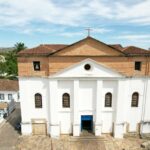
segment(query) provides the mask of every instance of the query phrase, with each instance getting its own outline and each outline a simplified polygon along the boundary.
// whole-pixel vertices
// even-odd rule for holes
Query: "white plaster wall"
[[[68,134],[72,133],[72,129],[73,115],[73,81],[58,81],[58,98],[59,104],[58,102],[59,108],[59,115],[60,129],[60,133],[63,134]],[[68,93],[70,96],[70,108],[63,108],[62,105],[62,96],[64,93]]]
[[[31,119],[44,119],[48,120],[47,106],[47,102],[49,98],[48,95],[48,84],[47,79],[43,78],[30,77],[28,78],[19,78],[20,95],[21,107],[22,123],[23,123],[27,124],[22,127],[26,127],[28,122],[29,124],[31,123]],[[34,96],[36,93],[40,93],[42,96],[42,108],[35,108],[35,101]],[[32,130],[30,129],[28,132],[26,130],[28,129],[23,129],[24,131],[22,132],[26,132],[28,133]],[[27,133],[23,133],[25,134]]]
[[[23,135],[30,135],[32,132],[32,124],[30,123],[25,123],[21,124],[21,131]]]
[[[145,90],[146,93],[147,91],[146,98],[145,106],[144,119],[145,121],[149,121],[150,123],[150,79],[148,80],[147,78],[146,80],[147,84],[146,82],[147,85],[145,86],[147,86]],[[144,80],[144,82],[145,82],[145,81]]]
[[[73,128],[72,126],[75,121],[74,127],[77,127],[81,122],[81,115],[93,115],[93,120],[95,125],[96,101],[96,82],[99,78],[95,78],[92,80],[78,79],[79,83],[78,89],[78,94],[74,97],[74,78],[71,80],[61,79],[57,80],[55,79],[35,78],[19,78],[20,94],[21,106],[22,118],[22,122],[24,122],[23,129],[22,129],[25,134],[32,132],[31,124],[31,119],[41,118],[45,118],[50,126],[48,126],[48,132],[53,135],[59,136],[59,134],[67,134],[72,133]],[[124,88],[123,89],[124,94],[121,95],[123,96],[122,100],[120,95],[118,100],[121,102],[123,99],[123,103],[120,103],[119,103],[118,108],[123,107],[120,111],[124,112],[120,112],[123,122],[128,122],[130,125],[129,131],[133,132],[136,131],[136,125],[141,121],[143,98],[143,94],[144,84],[143,79],[137,78],[127,78],[123,83]],[[116,104],[118,96],[118,85],[117,80],[111,80],[109,77],[109,80],[102,80],[102,93],[100,99],[102,106],[98,109],[102,109],[101,110],[100,120],[102,120],[102,133],[108,133],[112,132],[113,123],[116,119],[116,112],[117,108]],[[145,115],[144,120],[150,120],[150,111],[149,107],[150,101],[150,93],[149,95],[150,87],[150,82],[149,80],[147,90],[145,111]],[[34,93],[41,93],[43,98],[43,109],[35,109],[34,104]],[[62,108],[62,97],[63,93],[70,93],[70,100],[71,108]],[[139,106],[135,108],[131,108],[131,100],[133,92],[138,92],[140,97],[139,98]],[[112,93],[112,107],[108,108],[104,107],[105,95],[108,91]],[[143,131],[147,133],[150,133],[149,125],[146,125]],[[74,103],[77,99],[78,103],[76,106],[76,111],[77,115],[73,114],[74,112]],[[117,133],[119,134],[123,131],[119,131]],[[76,132],[80,132],[77,128]],[[74,115],[77,116],[75,119]]]
[[[146,78],[144,79],[144,83],[145,87],[144,85],[143,100],[142,119],[141,133],[150,133],[150,79]]]
[[[113,129],[113,120],[114,122],[113,117],[113,112],[105,111],[107,112],[103,112],[102,117],[102,133],[112,133]]]
[[[0,94],[4,94],[4,98],[6,98],[4,100],[0,100],[1,101],[3,101],[8,102],[12,100],[8,100],[8,94],[12,94],[13,100],[17,102],[19,101],[18,96],[18,92],[16,91],[0,91]]]
[[[106,81],[107,80],[103,81],[102,96],[101,100],[102,102],[102,133],[111,133],[113,130],[113,124],[115,115],[116,107],[117,91],[117,81],[112,81],[110,80]],[[109,92],[112,93],[112,107],[105,107],[105,94]]]
[[[60,125],[60,133],[63,134],[68,134],[72,133],[72,120],[70,112],[64,111],[65,112],[61,112],[59,115]]]
[[[58,95],[59,94],[58,89],[58,84],[57,80],[49,80],[49,93],[48,91],[49,97],[49,103],[48,107],[49,119],[49,130],[52,137],[58,137],[60,134],[60,127],[59,112],[59,107],[60,107]]]
[[[83,60],[83,61],[61,71],[54,75],[56,77],[115,77],[113,76],[117,77],[121,77],[122,75],[115,71],[110,68],[107,68],[107,67],[103,65],[98,63],[91,59],[87,59]],[[91,69],[87,71],[87,70],[84,69],[84,67],[86,64],[90,64],[91,68]]]
[[[80,80],[79,85],[79,93],[78,97],[79,101],[79,106],[78,110],[79,109],[78,111],[90,111],[88,110],[92,111],[95,111],[95,107],[96,93],[96,81],[85,80],[85,81]]]
[[[126,109],[125,107],[126,115],[126,122],[130,123],[129,124],[129,130],[130,132],[134,132],[136,131],[137,123],[140,123],[141,121],[142,108],[143,100],[143,96],[144,84],[143,79],[139,79],[133,78],[128,80],[128,90],[126,102]],[[131,107],[132,94],[135,92],[138,92],[139,94],[139,102],[138,107]]]

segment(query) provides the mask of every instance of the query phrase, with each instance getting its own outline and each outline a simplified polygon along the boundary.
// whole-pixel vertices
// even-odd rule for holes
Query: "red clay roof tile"
[[[18,53],[19,56],[30,55],[47,55],[52,53],[58,50],[67,46],[68,45],[60,44],[42,44],[44,45],[40,45],[37,47],[33,48],[24,50]]]
[[[16,80],[0,79],[0,91],[18,91],[19,89],[18,81]]]
[[[150,51],[137,47],[133,46],[127,46],[129,47],[125,47],[123,50],[125,53],[130,54],[150,54]]]
[[[18,56],[28,56],[32,55],[37,56],[49,56],[49,55],[54,53],[60,50],[65,48],[65,47],[73,45],[74,44],[69,45],[59,44],[43,44],[41,45],[40,45],[34,48],[24,50],[18,53]],[[134,46],[122,47],[122,45],[118,44],[108,44],[108,46],[113,48],[119,51],[124,53],[125,54],[135,55],[150,54],[150,51],[137,47]],[[87,37],[90,38],[92,37]]]

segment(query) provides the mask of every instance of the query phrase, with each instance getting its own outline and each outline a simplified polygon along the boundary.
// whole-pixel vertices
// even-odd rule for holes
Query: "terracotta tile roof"
[[[0,79],[0,91],[18,91],[19,89],[18,81],[16,80],[10,80],[4,79]]]
[[[108,45],[116,49],[123,51],[123,48],[121,44],[110,44]]]
[[[40,45],[37,47],[29,49],[24,50],[18,53],[18,56],[28,56],[32,55],[37,56],[48,56],[57,52],[64,49],[65,48],[73,45],[89,38],[97,41],[100,42],[100,41],[97,40],[91,37],[86,37],[88,38],[82,39],[82,40],[77,42],[70,45],[58,44],[46,44]],[[122,45],[118,44],[106,44],[102,42],[100,43],[102,43],[120,52],[124,54],[136,55],[149,54],[150,52],[150,51],[145,50],[141,48],[136,47],[134,46],[122,47]]]
[[[30,55],[47,55],[52,53],[67,46],[68,45],[60,44],[42,44],[44,45],[40,45],[37,47],[33,48],[24,50],[18,53],[19,56]]]
[[[0,109],[4,109],[8,107],[8,103],[6,102],[0,102]]]
[[[143,49],[138,47],[133,46],[129,46],[124,48],[123,47],[123,51],[128,54],[132,54],[135,55],[133,54],[137,55],[138,53],[138,55],[143,54],[150,54],[150,51],[148,50]]]
[[[112,45],[108,45],[110,46],[117,49],[122,51],[126,53],[127,54],[134,54],[132,55],[136,54],[134,55],[139,54],[137,55],[146,54],[150,54],[150,51],[137,47],[133,46],[122,47],[122,45],[118,44],[110,44]]]

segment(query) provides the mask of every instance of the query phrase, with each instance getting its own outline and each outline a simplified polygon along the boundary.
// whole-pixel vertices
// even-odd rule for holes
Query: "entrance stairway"
[[[81,136],[70,136],[69,142],[70,141],[82,141],[80,140],[85,141],[91,140],[90,141],[96,140],[103,141],[107,141],[105,137],[103,136],[95,136],[93,133],[86,130],[83,130],[80,135]]]
[[[125,134],[124,133],[124,138],[140,138],[140,135],[138,133],[134,132],[130,132]]]

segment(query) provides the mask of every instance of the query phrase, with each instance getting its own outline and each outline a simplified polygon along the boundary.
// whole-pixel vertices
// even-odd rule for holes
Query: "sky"
[[[91,29],[90,35],[95,38],[99,40],[108,44],[120,44],[124,46],[134,45],[146,49],[150,48],[150,0],[0,0],[0,47],[11,47],[18,42],[23,42],[28,48],[36,46],[40,44],[70,44],[78,41],[86,37],[87,37],[87,30],[86,29],[90,27]]]

